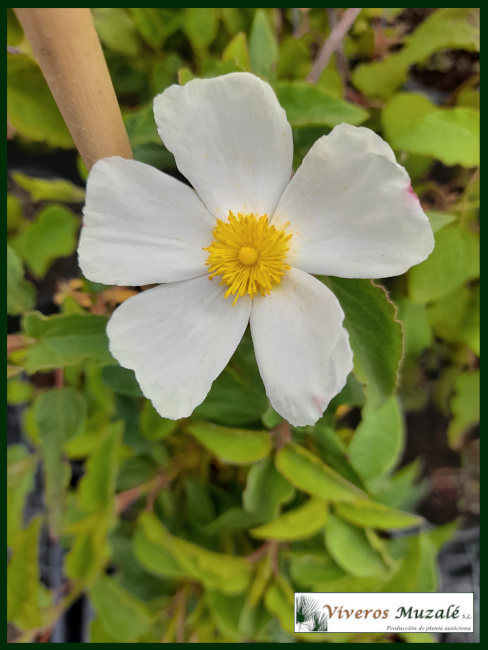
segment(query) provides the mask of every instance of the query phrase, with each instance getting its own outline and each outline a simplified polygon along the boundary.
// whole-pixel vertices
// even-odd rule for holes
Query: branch
[[[316,83],[323,71],[326,67],[333,52],[339,48],[344,37],[354,22],[362,8],[349,8],[344,13],[341,18],[335,26],[327,39],[318,55],[306,80],[312,83]]]

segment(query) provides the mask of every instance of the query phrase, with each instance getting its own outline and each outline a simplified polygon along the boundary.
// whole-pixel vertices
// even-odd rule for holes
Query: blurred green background
[[[9,640],[47,640],[57,633],[71,606],[87,593],[92,609],[89,626],[77,640],[96,642],[431,642],[429,635],[294,634],[293,591],[437,591],[437,552],[460,529],[478,524],[479,316],[479,9],[363,9],[316,81],[306,80],[323,45],[343,16],[343,9],[182,9],[96,8],[92,12],[136,158],[178,177],[173,157],[159,140],[152,112],[152,98],[171,84],[245,69],[271,82],[293,128],[295,170],[314,141],[342,122],[370,127],[389,143],[408,172],[435,233],[436,247],[430,258],[401,277],[375,282],[324,278],[342,303],[355,357],[355,371],[315,427],[292,428],[269,407],[248,333],[202,405],[189,418],[175,422],[162,419],[143,396],[131,372],[118,366],[108,351],[104,325],[115,307],[136,292],[131,288],[102,286],[82,278],[75,255],[87,174],[12,10],[7,10],[8,172],[7,218],[8,312],[8,604]]]

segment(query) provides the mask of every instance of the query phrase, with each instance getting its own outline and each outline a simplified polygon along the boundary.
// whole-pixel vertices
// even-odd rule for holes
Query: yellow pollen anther
[[[255,263],[258,258],[258,252],[254,247],[250,246],[243,246],[239,252],[238,257],[241,262],[246,265],[251,265]]]
[[[228,221],[218,220],[213,232],[214,242],[206,249],[209,253],[206,263],[209,267],[210,278],[221,276],[221,285],[229,285],[224,297],[234,295],[234,306],[239,297],[247,295],[254,297],[259,291],[262,296],[267,295],[274,286],[280,283],[285,271],[291,268],[286,263],[286,255],[289,248],[289,240],[292,234],[286,234],[284,230],[278,230],[269,223],[266,215],[258,217],[252,214],[243,216],[242,214],[235,215],[229,211]]]

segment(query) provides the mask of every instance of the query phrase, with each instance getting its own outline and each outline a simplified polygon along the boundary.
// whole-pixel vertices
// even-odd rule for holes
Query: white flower
[[[182,87],[174,85],[153,100],[159,134],[194,189],[143,163],[114,157],[98,161],[90,172],[79,253],[80,266],[88,279],[107,284],[132,285],[161,284],[125,301],[116,311],[107,326],[111,352],[122,366],[133,369],[142,390],[163,417],[176,419],[188,416],[205,398],[215,378],[223,371],[250,321],[257,362],[272,407],[295,426],[316,423],[332,398],[342,389],[352,368],[352,355],[340,305],[330,290],[310,273],[351,278],[380,278],[398,275],[425,259],[433,248],[432,230],[411,188],[406,170],[396,163],[392,149],[371,130],[341,124],[313,145],[292,180],[292,132],[271,86],[249,73],[234,73],[219,78],[191,81]]]

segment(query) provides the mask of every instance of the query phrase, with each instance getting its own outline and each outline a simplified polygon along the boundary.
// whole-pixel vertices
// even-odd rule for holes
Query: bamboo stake
[[[98,159],[111,156],[134,158],[100,43],[94,27],[90,9],[86,8],[22,8],[15,11],[78,150],[87,168],[91,168]]]

